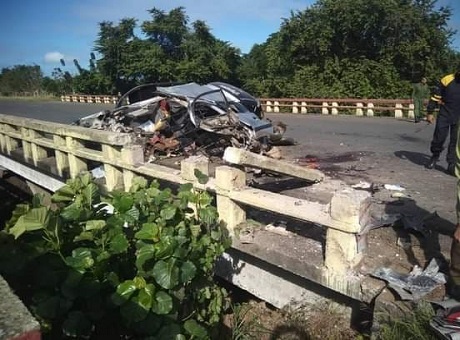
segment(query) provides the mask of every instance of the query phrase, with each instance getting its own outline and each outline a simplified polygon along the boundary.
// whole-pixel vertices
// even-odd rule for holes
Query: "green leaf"
[[[153,245],[144,245],[137,251],[136,258],[136,267],[141,271],[147,271],[144,267],[145,263],[149,260],[154,258],[155,253],[155,249]]]
[[[100,202],[99,189],[97,185],[93,183],[90,183],[90,184],[86,186],[82,192],[83,195],[89,207],[91,207],[95,204],[96,204]]]
[[[174,238],[168,236],[164,236],[159,242],[155,244],[155,254],[156,258],[160,259],[164,259],[169,257],[173,255],[177,247],[178,243]]]
[[[153,241],[157,240],[159,234],[159,230],[158,226],[154,223],[144,223],[141,228],[135,235],[136,239],[149,240],[153,240]]]
[[[179,325],[175,324],[168,324],[164,326],[160,329],[160,331],[155,335],[155,339],[162,340],[186,340],[186,337],[182,334],[181,333],[181,328]]]
[[[152,309],[153,312],[160,315],[164,315],[168,314],[172,311],[173,307],[173,302],[172,297],[165,292],[164,291],[160,291],[155,294],[155,298],[153,302]]]
[[[204,174],[198,169],[194,169],[194,174],[200,184],[206,184],[209,180],[209,176],[208,176]]]
[[[131,280],[126,280],[117,286],[117,288],[116,292],[112,295],[111,299],[114,304],[120,306],[126,303],[134,292],[137,290],[135,283]]]
[[[205,328],[199,324],[196,320],[190,319],[184,323],[184,327],[188,334],[189,334],[199,339],[203,339],[208,338],[208,334]]]
[[[78,221],[80,217],[82,208],[77,205],[78,204],[72,203],[74,204],[69,205],[62,210],[60,216],[64,219],[68,221]]]
[[[66,313],[72,306],[71,300],[63,298],[57,295],[48,297],[40,301],[37,305],[36,309],[36,313],[43,318],[48,319],[53,319],[57,318],[61,315]]]
[[[129,243],[125,235],[120,233],[121,234],[118,234],[110,240],[109,246],[110,250],[113,254],[119,254],[124,252],[127,251],[128,247],[129,247]]]
[[[169,205],[167,206],[161,210],[160,215],[163,219],[168,220],[169,220],[173,219],[176,213],[177,209],[178,208],[172,205]]]
[[[132,197],[125,194],[124,194],[121,196],[116,197],[114,201],[113,202],[114,207],[121,213],[124,213],[131,209],[134,203],[134,199]]]
[[[155,265],[152,272],[154,278],[158,284],[162,287],[166,289],[170,289],[174,287],[178,284],[179,274],[179,268],[177,267],[175,259],[169,259],[167,262],[162,260],[158,261]]]
[[[9,231],[16,239],[23,234],[23,233],[42,229],[46,228],[49,222],[49,211],[47,207],[41,207],[39,208],[34,208],[30,210],[25,214],[20,217],[15,224]]]
[[[152,313],[149,313],[145,319],[139,322],[134,324],[133,326],[137,332],[143,335],[153,335],[157,334],[162,324],[162,319],[156,315]]]
[[[73,268],[80,271],[90,268],[94,265],[94,260],[92,256],[91,250],[87,248],[77,248],[72,251],[72,256],[68,257],[66,257],[66,263]]]
[[[92,232],[84,231],[78,235],[74,238],[74,242],[87,241],[92,241],[94,238],[94,236]]]
[[[94,326],[89,320],[82,312],[78,311],[74,311],[69,314],[66,319],[63,323],[62,328],[63,333],[68,337],[81,338],[90,338],[91,334],[94,329]]]
[[[198,214],[199,217],[201,221],[205,223],[206,225],[210,225],[217,222],[218,218],[218,214],[216,208],[212,206],[208,206],[205,208],[199,209]]]
[[[94,230],[99,230],[105,227],[106,225],[106,221],[104,220],[90,220],[86,222],[85,228],[87,231]]]
[[[182,283],[186,283],[190,281],[195,277],[196,273],[196,266],[190,261],[185,261],[181,267],[181,272],[180,276],[181,280]]]
[[[133,280],[134,283],[136,287],[136,289],[141,289],[145,288],[146,284],[146,282],[144,278],[140,276],[136,276]]]
[[[86,172],[80,175],[80,180],[83,186],[83,187],[87,187],[91,182],[92,178],[90,173],[88,172]]]
[[[143,308],[148,311],[149,311],[152,306],[153,302],[153,298],[152,291],[151,289],[146,289],[144,288],[139,291],[138,296],[137,303]]]
[[[140,190],[141,189],[145,189],[147,186],[147,181],[145,178],[138,176],[137,176],[133,178],[132,185],[131,184],[130,192],[135,192]]]
[[[72,187],[68,185],[65,185],[53,194],[51,198],[53,203],[60,203],[71,202],[74,198],[75,194],[76,194]]]

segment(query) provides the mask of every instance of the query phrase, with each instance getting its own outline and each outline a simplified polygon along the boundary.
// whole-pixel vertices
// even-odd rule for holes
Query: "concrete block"
[[[144,164],[144,156],[143,147],[140,145],[130,145],[123,148],[122,147],[121,154],[121,158],[123,162],[130,165],[137,166],[143,164]]]
[[[335,194],[334,195],[331,200],[330,209],[331,218],[335,220],[343,222],[347,224],[346,230],[341,230],[343,231],[353,233],[359,233],[369,220],[370,218],[370,214],[371,194],[368,192],[356,190],[351,188],[347,188]]]
[[[41,336],[39,323],[36,321],[28,310],[23,304],[21,300],[12,292],[7,282],[0,276],[0,339],[10,339],[12,340],[17,339],[40,340]]]
[[[209,176],[209,161],[207,157],[201,156],[193,156],[185,159],[181,161],[181,175],[183,179],[193,182],[197,181],[195,174],[195,170],[199,171],[203,174]]]
[[[358,247],[356,235],[329,228],[327,231],[325,257],[325,266],[330,270],[334,271],[334,273],[339,274],[346,273],[351,268],[358,264],[362,257],[358,253]]]

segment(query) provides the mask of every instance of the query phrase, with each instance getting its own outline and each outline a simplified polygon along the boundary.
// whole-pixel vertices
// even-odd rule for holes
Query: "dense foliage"
[[[302,11],[292,12],[290,17],[283,20],[278,32],[272,33],[264,43],[254,45],[249,53],[242,55],[238,49],[215,37],[206,23],[200,20],[190,23],[184,9],[179,7],[167,12],[154,8],[149,11],[152,18],[139,24],[135,18],[122,19],[117,25],[112,22],[101,22],[94,48],[98,58],[91,54],[89,70],[84,69],[75,61],[76,75],[57,67],[52,76],[43,78],[41,89],[56,94],[73,92],[97,94],[123,93],[134,85],[147,82],[180,82],[195,81],[201,83],[220,80],[239,85],[259,96],[322,97],[357,97],[380,98],[409,97],[411,90],[411,83],[419,81],[424,75],[432,83],[445,73],[455,71],[460,65],[460,54],[451,48],[451,40],[455,32],[450,28],[451,8],[440,7],[437,0],[317,0],[315,4]],[[0,77],[0,92],[22,91],[24,86],[10,80],[12,72],[28,66],[17,66],[12,69],[4,69]]]
[[[208,338],[226,307],[226,291],[213,282],[213,267],[216,259],[231,244],[218,220],[217,210],[211,204],[212,198],[205,192],[194,191],[190,185],[183,185],[175,196],[170,189],[162,190],[154,180],[149,186],[144,178],[137,178],[130,192],[113,192],[105,196],[101,195],[99,188],[87,174],[70,181],[53,195],[51,206],[44,206],[37,195],[31,204],[18,205],[4,231],[0,232],[0,271],[24,297],[34,314],[55,338],[72,337],[117,338],[121,335],[137,338],[152,335],[157,339]],[[199,180],[205,182],[207,177],[198,173]]]

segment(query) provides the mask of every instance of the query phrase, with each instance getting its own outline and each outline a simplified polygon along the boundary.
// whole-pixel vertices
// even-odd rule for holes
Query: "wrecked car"
[[[260,153],[266,153],[271,149],[273,144],[282,141],[286,126],[281,123],[274,124],[269,120],[264,118],[260,102],[246,92],[232,85],[220,82],[215,82],[204,85],[190,83],[168,86],[162,86],[158,84],[146,84],[135,87],[123,95],[112,110],[105,110],[77,120],[74,124],[85,127],[116,132],[133,133],[142,138],[145,145],[145,157],[148,162],[161,155],[172,156],[182,154],[192,154],[199,151],[211,156],[221,154],[228,145]]]

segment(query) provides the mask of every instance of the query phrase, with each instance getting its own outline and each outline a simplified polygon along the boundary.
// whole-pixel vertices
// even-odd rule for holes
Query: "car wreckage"
[[[260,102],[248,93],[232,85],[220,82],[214,82],[204,85],[190,83],[168,86],[157,84],[146,84],[138,86],[125,93],[119,100],[114,109],[101,111],[78,120],[73,124],[85,127],[116,132],[132,133],[136,135],[144,146],[145,161],[153,161],[162,156],[190,155],[200,152],[210,156],[220,156],[228,145],[271,156],[274,155],[272,147],[277,144],[289,144],[293,141],[282,137],[287,127],[279,121],[275,124],[265,118]]]

